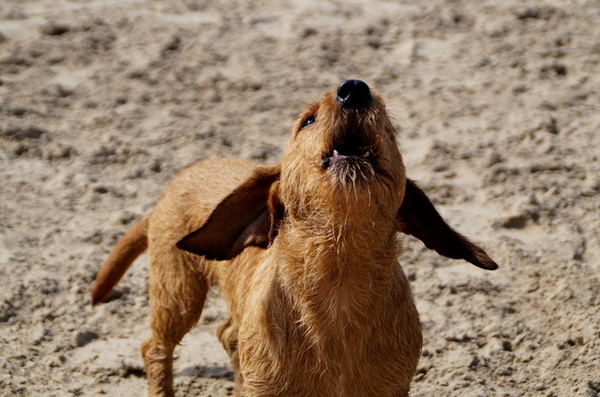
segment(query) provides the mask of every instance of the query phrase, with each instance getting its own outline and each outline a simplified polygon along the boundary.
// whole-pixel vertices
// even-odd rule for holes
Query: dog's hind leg
[[[162,247],[152,252],[152,244],[150,255],[152,264],[149,287],[151,311],[151,323],[152,335],[142,345],[142,350],[148,381],[150,396],[174,396],[172,386],[173,381],[172,368],[173,353],[174,349],[184,336],[199,320],[208,290],[208,283],[205,275],[190,263],[199,259],[191,259],[190,254],[181,252],[176,248]]]

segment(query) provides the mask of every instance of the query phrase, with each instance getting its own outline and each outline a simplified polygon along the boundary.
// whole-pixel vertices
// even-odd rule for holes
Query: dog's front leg
[[[238,346],[238,330],[230,316],[222,321],[217,330],[217,335],[223,346],[229,355],[234,375],[235,383],[234,396],[241,397],[241,391],[243,387],[243,378],[240,369]]]

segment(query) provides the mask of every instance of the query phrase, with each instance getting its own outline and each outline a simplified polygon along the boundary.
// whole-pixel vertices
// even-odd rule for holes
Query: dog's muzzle
[[[377,145],[372,140],[371,134],[365,134],[361,120],[365,115],[359,110],[366,110],[373,100],[370,89],[367,84],[359,80],[346,80],[337,88],[335,98],[342,108],[350,110],[347,114],[346,123],[337,133],[333,139],[332,145],[328,151],[324,153],[321,162],[321,168],[333,170],[336,177],[344,179],[348,176],[352,177],[360,174],[364,176],[371,175],[376,158],[376,154],[373,150]]]

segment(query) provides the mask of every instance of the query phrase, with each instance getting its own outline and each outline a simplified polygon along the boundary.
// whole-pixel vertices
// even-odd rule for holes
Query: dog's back
[[[182,236],[190,233],[205,223],[208,218],[222,200],[253,174],[254,170],[261,165],[250,161],[238,159],[219,158],[200,161],[182,170],[168,186],[161,196],[152,212],[149,228],[149,238],[155,242],[150,250],[161,250],[166,248],[161,245],[167,245],[173,249]]]
[[[182,235],[188,234],[204,223],[221,200],[252,174],[260,164],[238,159],[219,158],[200,161],[182,170],[170,183],[161,196],[152,212],[143,218],[121,238],[98,274],[91,294],[93,305],[97,305],[106,299],[112,289],[119,281],[127,269],[136,258],[148,248],[148,240],[152,241],[150,248],[151,254],[160,255],[160,251],[172,251]],[[192,256],[185,254],[186,260],[199,264],[202,259],[198,256]],[[184,251],[176,250],[176,254],[184,254]]]

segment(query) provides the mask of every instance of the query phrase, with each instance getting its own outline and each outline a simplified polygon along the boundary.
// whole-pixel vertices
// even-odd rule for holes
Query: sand
[[[194,1],[6,0],[0,3],[0,376],[1,396],[145,396],[145,380],[138,346],[148,334],[147,257],[142,255],[123,279],[113,300],[92,310],[89,295],[94,276],[116,239],[150,209],[169,179],[181,168],[202,158],[229,156],[275,163],[281,155],[295,116],[310,102],[347,78],[360,78],[385,97],[397,124],[409,177],[417,179],[450,223],[483,246],[502,267],[493,273],[431,253],[419,241],[406,237],[400,260],[411,279],[423,324],[425,345],[413,386],[413,396],[599,396],[600,388],[600,4],[596,1],[382,1]],[[213,333],[226,308],[216,293],[198,325],[177,351],[175,383],[178,395],[231,396],[232,375],[227,357]]]

